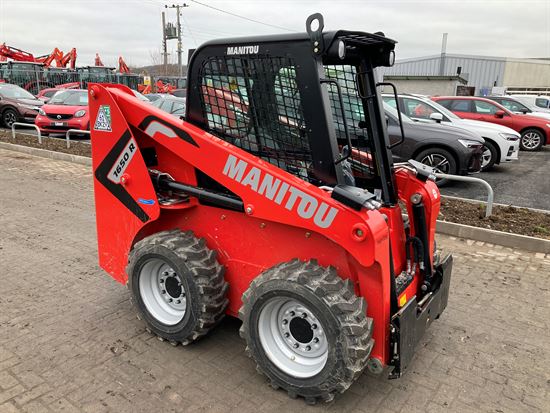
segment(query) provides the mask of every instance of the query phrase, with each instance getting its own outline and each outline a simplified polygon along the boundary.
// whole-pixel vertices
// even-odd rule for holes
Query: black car
[[[387,129],[391,144],[397,144],[391,151],[396,162],[403,162],[410,159],[414,159],[430,166],[440,173],[463,175],[481,171],[481,159],[484,140],[481,136],[463,128],[434,122],[433,124],[416,122],[404,115],[401,116],[405,138],[403,142],[397,145],[401,140],[401,133],[397,111],[384,102],[384,108],[387,121]],[[359,98],[344,94],[343,99],[348,129],[353,146],[365,152],[370,152],[368,135],[366,130],[359,127],[359,122],[364,118],[362,106]],[[338,141],[341,145],[345,145],[346,141],[345,131],[338,99],[333,99],[333,111]],[[442,185],[446,184],[447,180],[439,180],[437,184]]]

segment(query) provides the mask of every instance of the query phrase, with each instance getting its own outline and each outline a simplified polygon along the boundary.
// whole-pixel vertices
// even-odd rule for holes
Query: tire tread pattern
[[[249,327],[246,321],[253,305],[250,299],[253,290],[263,283],[270,280],[285,280],[295,282],[308,288],[324,302],[338,321],[341,328],[341,333],[339,337],[343,352],[342,369],[323,384],[319,385],[319,394],[315,396],[300,394],[299,389],[288,386],[279,379],[268,377],[271,386],[276,389],[281,388],[285,389],[291,399],[301,395],[309,405],[321,401],[329,402],[333,400],[336,394],[344,392],[361,375],[365,368],[374,343],[372,338],[373,322],[372,318],[366,316],[367,304],[364,298],[355,296],[353,283],[349,280],[342,279],[337,273],[335,267],[322,267],[314,260],[304,262],[297,259],[279,264],[267,270],[253,280],[242,298],[243,304],[239,312],[239,318],[244,321],[239,334],[246,340],[250,335],[248,331]],[[256,359],[257,370],[265,376],[268,376]],[[247,344],[246,352],[249,357],[254,359]]]
[[[178,341],[171,340],[171,344],[175,345],[180,344],[187,345],[205,335],[222,320],[225,314],[225,310],[228,304],[227,291],[229,286],[224,277],[224,267],[218,263],[216,251],[211,250],[207,247],[204,239],[195,237],[192,231],[184,231],[176,230],[163,231],[145,238],[136,243],[129,256],[129,268],[142,248],[152,245],[161,245],[170,250],[183,260],[191,273],[199,293],[200,304],[195,329],[185,337]],[[154,333],[161,339],[166,339],[158,333]],[[127,272],[131,275],[131,269]],[[148,327],[148,331],[153,330]]]

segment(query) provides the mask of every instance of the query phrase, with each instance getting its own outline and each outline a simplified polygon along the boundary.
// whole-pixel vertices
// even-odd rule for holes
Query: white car
[[[517,99],[531,108],[535,112],[535,107],[538,112],[550,113],[550,96],[540,95],[524,95],[516,94],[510,96]]]
[[[403,94],[398,96],[400,109],[404,114],[414,120],[422,122],[447,122],[478,133],[485,139],[485,146],[482,158],[482,171],[490,170],[495,164],[498,164],[518,160],[519,156],[519,152],[520,134],[517,132],[507,127],[487,122],[472,120],[462,119],[450,111],[439,104],[426,97],[418,95],[413,95]],[[395,99],[393,95],[389,95],[383,94],[383,100],[395,108]]]
[[[520,96],[488,96],[487,99],[490,99],[500,104],[512,112],[520,114],[520,113],[538,117],[550,120],[550,109],[545,109],[535,105],[535,104],[530,102],[535,99],[530,99],[526,98],[524,99]],[[536,98],[533,95],[532,98]]]

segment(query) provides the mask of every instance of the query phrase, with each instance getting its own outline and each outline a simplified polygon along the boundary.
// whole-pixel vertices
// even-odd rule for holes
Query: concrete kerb
[[[82,156],[47,150],[43,149],[14,144],[4,142],[0,142],[0,148],[13,151],[24,153],[31,155],[55,160],[59,160],[64,161],[90,166],[93,164],[91,158]]]
[[[534,252],[550,254],[550,240],[543,239],[498,231],[460,224],[442,221],[437,221],[437,232],[442,234],[500,245],[507,247],[518,248]],[[0,148],[56,160],[60,160],[90,166],[92,165],[91,158],[36,148],[2,142],[0,142]]]
[[[437,222],[436,231],[442,234],[500,245],[512,248],[517,248],[534,252],[550,254],[550,240],[493,230],[438,220]]]

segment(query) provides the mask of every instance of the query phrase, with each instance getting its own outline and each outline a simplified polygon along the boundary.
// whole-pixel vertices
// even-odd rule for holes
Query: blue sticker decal
[[[155,203],[156,202],[152,199],[147,199],[139,198],[138,201],[139,203],[147,205],[154,205]]]

